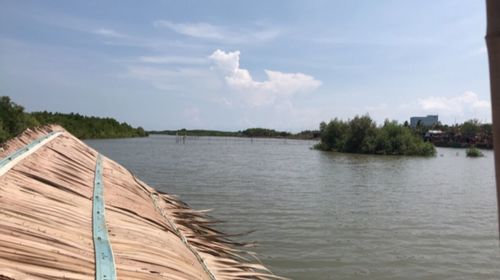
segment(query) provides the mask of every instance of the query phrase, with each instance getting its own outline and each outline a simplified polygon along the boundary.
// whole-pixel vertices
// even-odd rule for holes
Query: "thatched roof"
[[[0,279],[96,279],[96,268],[93,229],[93,193],[95,184],[97,152],[58,126],[51,126],[40,129],[29,130],[5,144],[0,152],[0,161],[41,137],[48,135],[41,142],[32,144],[29,150],[21,151],[22,156],[13,158],[0,166]],[[234,243],[227,239],[224,234],[212,228],[212,221],[202,212],[193,210],[174,196],[159,192],[148,186],[119,164],[102,156],[102,179],[105,210],[105,224],[118,279],[278,279]]]

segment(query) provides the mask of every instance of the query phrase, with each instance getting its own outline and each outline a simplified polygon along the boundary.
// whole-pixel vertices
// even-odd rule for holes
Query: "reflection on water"
[[[485,158],[466,158],[464,150],[439,148],[437,157],[431,158],[355,155],[320,152],[309,149],[314,143],[307,141],[202,137],[197,139],[188,139],[185,144],[176,144],[175,137],[153,136],[140,139],[88,140],[87,143],[130,169],[151,186],[178,196],[196,209],[213,209],[212,216],[228,222],[220,226],[228,232],[257,231],[245,237],[245,241],[257,241],[259,246],[253,249],[260,254],[261,260],[277,274],[295,279],[500,279],[500,254],[497,238],[497,224],[494,179],[493,152],[485,151]]]

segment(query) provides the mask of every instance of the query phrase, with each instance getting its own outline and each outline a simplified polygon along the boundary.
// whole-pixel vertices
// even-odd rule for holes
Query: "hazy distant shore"
[[[308,130],[302,131],[298,133],[292,133],[284,131],[277,131],[272,129],[260,128],[251,128],[241,131],[229,131],[207,130],[200,129],[190,130],[185,129],[175,130],[149,131],[146,133],[154,135],[155,134],[160,135],[195,136],[200,137],[204,136],[223,137],[233,137],[256,138],[267,138],[290,139],[313,140],[319,140],[320,136],[320,132],[317,130]]]

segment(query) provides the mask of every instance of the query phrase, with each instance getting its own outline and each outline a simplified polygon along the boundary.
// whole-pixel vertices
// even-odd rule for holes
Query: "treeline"
[[[27,128],[35,127],[40,125],[51,124],[57,124],[62,126],[69,132],[81,139],[98,138],[112,138],[135,137],[143,137],[148,135],[141,127],[135,128],[126,123],[121,123],[112,118],[89,117],[73,113],[68,114],[47,112],[48,111],[29,113],[25,112],[23,107],[11,101],[9,97],[3,95],[0,99],[0,143],[19,134]]]
[[[71,113],[67,114],[59,113],[54,113],[45,111],[43,112],[34,112],[30,114],[32,116],[38,121],[40,125],[49,124],[58,124],[62,126],[76,137],[84,139],[95,138],[114,138],[137,137],[145,137],[147,134],[142,127],[135,128],[125,122],[121,123],[112,118],[105,118],[84,116],[77,113]]]
[[[253,137],[274,138],[287,138],[292,136],[292,133],[284,131],[277,131],[273,129],[259,128],[250,128],[241,132],[242,136],[249,137]]]
[[[312,139],[317,139],[319,136],[319,131],[308,130],[302,131],[298,133],[292,133],[284,131],[277,131],[272,129],[260,128],[251,128],[241,131],[228,131],[206,130],[189,130],[185,129],[175,130],[149,131],[147,133],[154,134],[172,135],[201,136],[207,136],[230,137],[239,137],[262,138],[276,138],[299,139],[303,139],[307,140]]]
[[[258,128],[250,128],[241,132],[242,136],[247,137],[252,137],[259,138],[257,137],[270,138],[277,138],[298,139],[309,140],[318,139],[321,133],[317,130],[305,130],[298,133],[292,133],[284,131],[277,131],[272,129]]]
[[[322,122],[320,125],[320,142],[314,147],[321,150],[354,153],[390,155],[407,155],[430,156],[435,155],[436,151],[434,146],[430,143],[423,140],[421,136],[416,133],[407,126],[399,124],[395,121],[385,121],[382,126],[378,126],[367,114],[363,116],[357,116],[347,121],[340,120],[336,118],[328,123]]]

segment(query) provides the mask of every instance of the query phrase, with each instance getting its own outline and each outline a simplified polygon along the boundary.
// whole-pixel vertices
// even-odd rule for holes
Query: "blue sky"
[[[368,113],[380,123],[385,119],[407,120],[414,115],[439,114],[441,122],[452,123],[474,118],[487,122],[491,120],[487,56],[484,40],[485,26],[485,1],[456,0],[424,1],[200,1],[0,1],[0,95],[7,95],[30,111],[45,110],[113,117],[147,129],[199,128],[229,130],[262,127],[293,131],[317,128],[320,121]]]

